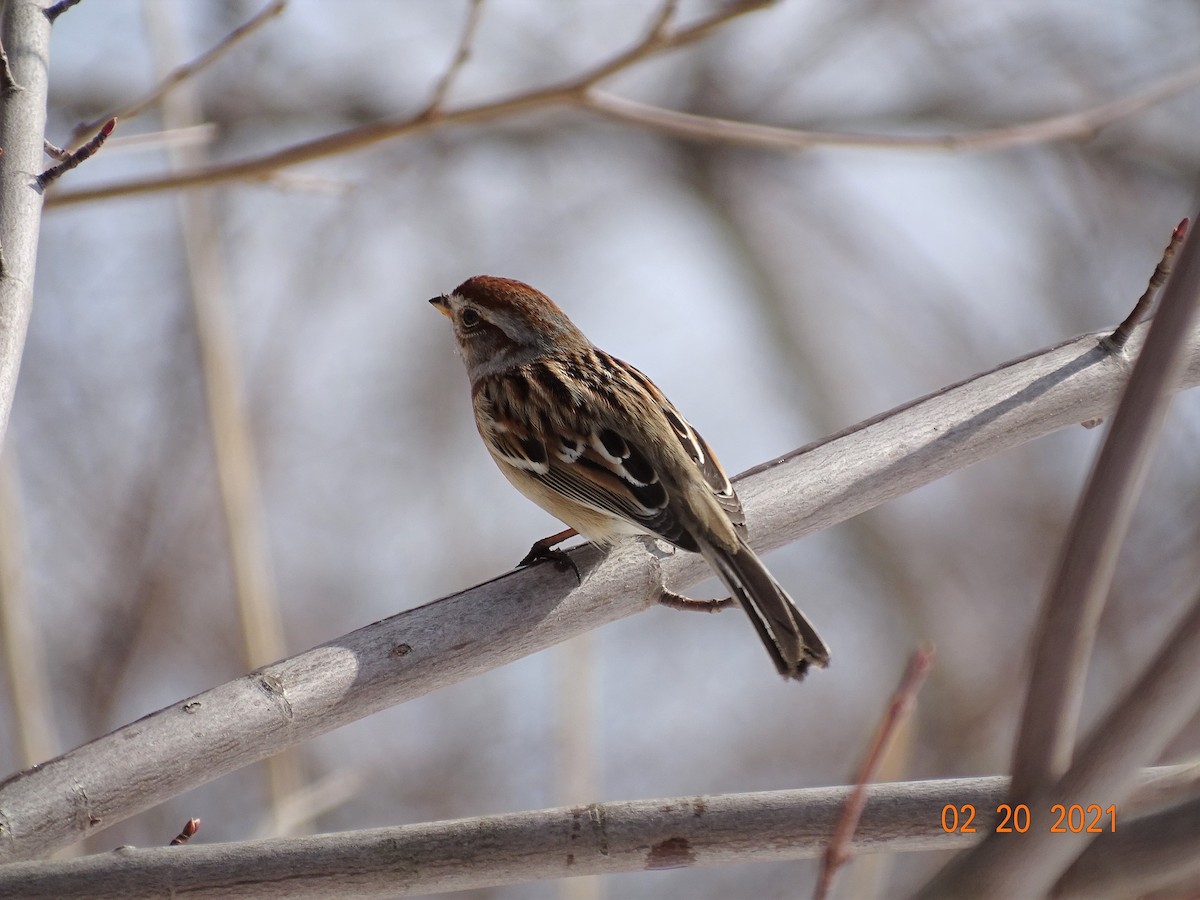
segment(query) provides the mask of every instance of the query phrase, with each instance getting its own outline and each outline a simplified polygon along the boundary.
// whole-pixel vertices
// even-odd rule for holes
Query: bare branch
[[[77,125],[72,133],[71,144],[75,144],[108,120],[113,118],[128,119],[138,115],[155,104],[167,93],[185,80],[194,76],[216,62],[238,43],[285,10],[288,0],[274,0],[249,20],[236,28],[206,52],[169,72],[154,89],[136,100],[91,121]]]
[[[370,123],[242,161],[206,166],[195,170],[98,187],[54,194],[46,200],[49,205],[61,205],[253,178],[260,178],[284,167],[357,150],[388,139],[419,134],[448,125],[479,124],[550,106],[578,104],[586,91],[604,79],[662,53],[697,42],[731,20],[770,5],[774,0],[750,0],[730,4],[688,26],[664,34],[653,28],[633,46],[590,70],[564,82],[513,96],[428,116],[423,112],[416,115]]]
[[[75,168],[95,154],[111,134],[116,124],[116,119],[110,119],[101,128],[88,142],[74,151],[64,154],[61,162],[38,175],[36,181],[39,187],[43,188],[67,172]],[[47,148],[54,146],[42,141]]]
[[[658,107],[595,90],[586,93],[582,100],[586,107],[609,118],[651,129],[680,139],[710,143],[724,143],[782,151],[801,151],[817,146],[869,147],[915,150],[991,151],[1056,141],[1086,139],[1101,128],[1141,112],[1200,84],[1200,65],[1181,71],[1130,95],[1083,110],[1012,125],[958,134],[924,135],[891,135],[814,131],[757,124],[687,113]]]
[[[468,15],[454,56],[450,64],[437,83],[422,117],[431,117],[440,113],[442,105],[457,76],[469,59],[475,34],[482,16],[484,0],[471,0]]]
[[[1193,238],[1185,243],[1179,255],[1179,268],[1165,290],[1161,307],[1150,327],[1149,334],[1071,524],[1055,574],[1045,593],[1034,652],[1034,659],[1013,761],[1013,802],[1022,804],[1035,789],[1054,782],[1065,772],[1071,761],[1088,660],[1119,552],[1171,397],[1171,388],[1185,359],[1185,347],[1200,309],[1200,242]]]
[[[814,893],[814,900],[824,900],[831,891],[835,874],[850,856],[850,848],[867,801],[868,785],[874,781],[880,765],[898,727],[910,714],[919,691],[933,663],[934,651],[931,645],[926,644],[913,653],[885,714],[877,728],[853,787],[846,799],[822,859],[822,867]]]
[[[1127,318],[1114,330],[1106,343],[1114,350],[1120,350],[1126,342],[1133,328],[1149,316],[1152,303],[1158,292],[1166,282],[1172,269],[1174,257],[1188,230],[1189,220],[1185,217],[1175,228],[1159,262],[1152,274],[1146,289]]]
[[[432,103],[418,114],[371,123],[244,160],[208,166],[185,172],[54,194],[46,201],[51,206],[263,177],[279,169],[322,158],[358,150],[381,141],[420,134],[448,125],[480,124],[542,108],[564,105],[581,106],[607,116],[690,140],[727,142],[792,152],[820,145],[987,151],[1090,136],[1100,128],[1145,110],[1200,83],[1200,66],[1184,70],[1131,95],[1076,112],[972,133],[928,136],[876,135],[806,131],[705,117],[655,107],[594,90],[598,83],[657,54],[695,43],[733,19],[769,6],[774,0],[753,0],[729,5],[691,25],[671,30],[674,3],[665,3],[643,38],[634,45],[574,79],[525,93],[448,111]],[[459,67],[453,63],[443,78],[453,79]]]
[[[649,30],[648,36],[649,40],[660,40],[668,34],[668,29],[678,12],[679,0],[664,0]]]
[[[664,588],[679,591],[711,575],[699,554],[664,554],[649,542],[625,541],[604,556],[591,544],[569,551],[584,579],[546,565],[522,569],[461,593],[407,611],[172,706],[0,784],[0,862],[45,854],[175,795],[371,713],[465,679],[656,604]],[[758,551],[765,551],[836,523],[968,465],[1089,416],[1103,415],[1115,405],[1128,371],[1124,357],[1100,349],[1101,334],[1089,334],[977,376],[763,466],[737,482]],[[1192,333],[1181,387],[1200,383],[1200,334]],[[1137,352],[1147,330],[1137,328],[1126,350]]]
[[[142,150],[157,150],[181,147],[203,146],[211,144],[217,136],[217,126],[212,123],[204,123],[199,125],[117,136],[110,139],[106,146],[109,154],[119,151]]]
[[[228,897],[233,886],[242,900],[279,897],[282,885],[290,900],[421,895],[564,877],[678,867],[804,859],[817,857],[853,789],[831,787],[711,796],[663,798],[537,810],[449,821],[284,839],[178,847],[130,848],[67,860],[40,861],[0,866],[0,895],[61,900],[92,900],[103,895],[138,900],[162,897],[163,884],[194,900]],[[944,831],[941,823],[944,806],[971,804],[979,811],[975,821],[980,834],[996,825],[995,809],[1008,784],[1002,776],[874,785],[869,789],[855,841],[855,852],[949,849],[970,844],[978,835]],[[1142,772],[1143,780],[1173,778],[1176,766]]]
[[[675,49],[699,42],[730,21],[774,4],[775,0],[740,0],[727,4],[710,15],[689,25],[671,30],[668,26],[675,12],[676,3],[666,1],[643,38],[625,51],[620,53],[569,83],[571,95],[581,95],[593,86],[619,72],[669,49]]]
[[[690,598],[664,589],[659,599],[659,603],[665,607],[682,611],[716,613],[736,605],[736,601],[729,597],[718,599],[703,600]]]

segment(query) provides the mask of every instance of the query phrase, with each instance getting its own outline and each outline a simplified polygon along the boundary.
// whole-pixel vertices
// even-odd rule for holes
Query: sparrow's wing
[[[612,364],[621,368],[640,384],[662,412],[685,452],[697,467],[719,503],[728,515],[739,535],[744,537],[746,533],[744,512],[732,485],[716,456],[703,438],[648,377],[631,365],[612,357],[606,357]]]
[[[484,438],[493,454],[501,462],[523,470],[566,498],[625,520],[684,549],[698,551],[698,544],[673,512],[667,492],[646,453],[612,428],[598,428],[587,434],[567,433],[562,429],[548,441],[527,427],[510,419],[497,422],[497,430]]]
[[[594,358],[541,359],[522,367],[521,376],[480,380],[475,387],[476,413],[485,440],[497,461],[522,471],[567,498],[625,520],[693,553],[700,549],[690,530],[706,517],[697,510],[681,508],[686,491],[680,490],[678,466],[688,464],[663,443],[673,436],[738,535],[745,535],[744,514],[732,485],[706,442],[644,373],[596,349]],[[626,385],[618,385],[617,372],[631,379]],[[669,472],[655,470],[664,464],[674,468]]]

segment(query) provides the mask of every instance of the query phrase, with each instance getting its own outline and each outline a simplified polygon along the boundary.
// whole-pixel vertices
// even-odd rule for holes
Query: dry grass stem
[[[877,727],[852,789],[846,799],[822,859],[821,869],[814,892],[814,900],[824,900],[831,892],[836,873],[850,857],[850,847],[867,801],[867,788],[874,780],[896,732],[911,713],[918,693],[933,664],[934,653],[933,646],[925,645],[912,654],[886,712]]]

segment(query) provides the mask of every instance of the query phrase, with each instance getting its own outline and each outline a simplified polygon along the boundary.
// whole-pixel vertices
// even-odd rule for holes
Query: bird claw
[[[540,541],[536,543],[518,564],[519,569],[543,562],[552,562],[558,571],[573,570],[579,584],[583,583],[577,566],[566,551],[545,545]]]

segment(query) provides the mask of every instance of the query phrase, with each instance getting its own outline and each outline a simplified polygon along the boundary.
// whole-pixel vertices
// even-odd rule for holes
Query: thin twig
[[[471,0],[466,22],[459,40],[454,57],[434,88],[430,101],[422,114],[423,117],[431,117],[439,114],[443,103],[459,73],[469,60],[474,39],[482,15],[484,0]]]
[[[199,125],[133,134],[125,134],[111,139],[107,145],[109,153],[131,150],[159,150],[166,148],[184,146],[211,145],[217,137],[218,129],[214,123],[208,122]]]
[[[1200,307],[1200,241],[1193,235],[1180,250],[1177,270],[1168,285],[1072,521],[1055,572],[1043,598],[1032,667],[1014,755],[1012,803],[1024,803],[1038,789],[1057,780],[1071,764],[1088,660],[1121,546],[1149,466],[1150,455],[1161,429]]]
[[[2,44],[0,44],[0,92],[7,94],[21,89],[12,72],[7,54]]]
[[[1134,328],[1142,321],[1148,317],[1153,300],[1170,275],[1175,254],[1186,235],[1189,224],[1189,218],[1183,218],[1173,231],[1169,242],[1149,281],[1146,289],[1127,318],[1120,324],[1104,342],[1111,350],[1118,351],[1123,348]]]
[[[45,154],[51,158],[60,161],[64,161],[71,155],[69,151],[51,143],[47,138],[43,140]]]
[[[177,846],[185,844],[192,837],[197,833],[201,825],[201,819],[193,817],[188,820],[182,828],[180,833],[169,842],[168,846]]]
[[[690,25],[664,34],[651,31],[631,47],[603,63],[567,81],[508,97],[443,112],[433,118],[419,114],[370,123],[237,162],[211,165],[171,174],[93,188],[59,193],[47,198],[47,205],[61,205],[253,178],[261,178],[279,169],[363,148],[379,142],[401,136],[421,134],[450,124],[478,124],[521,113],[556,105],[577,105],[585,93],[600,81],[657,55],[695,43],[731,20],[769,6],[774,0],[752,0],[730,4]]]
[[[659,40],[668,34],[669,27],[678,11],[679,0],[665,0],[651,25],[647,37],[652,40]]]
[[[59,16],[67,10],[78,4],[82,0],[59,0],[51,6],[45,9],[44,13],[50,22],[54,23]]]
[[[573,99],[578,99],[597,83],[635,64],[669,49],[674,49],[695,43],[705,38],[731,20],[772,5],[776,0],[741,0],[727,5],[713,13],[689,25],[672,30],[668,26],[676,4],[667,1],[655,18],[650,28],[642,39],[625,51],[567,84]]]
[[[878,726],[856,778],[854,787],[847,797],[828,845],[822,858],[821,871],[814,892],[814,900],[824,900],[830,892],[836,872],[848,860],[850,845],[867,801],[867,787],[873,780],[895,733],[911,712],[918,692],[930,669],[935,655],[932,644],[924,644],[913,653],[885,714]]]
[[[72,132],[71,144],[76,143],[102,123],[111,118],[129,119],[135,116],[156,103],[168,92],[185,80],[199,73],[214,63],[240,41],[251,34],[271,19],[281,14],[286,7],[288,0],[273,0],[253,17],[233,30],[209,50],[192,60],[170,71],[155,88],[140,98],[89,122],[78,125]]]
[[[736,601],[732,598],[702,600],[687,597],[671,591],[664,589],[659,599],[660,604],[668,608],[685,611],[715,613],[734,606]]]
[[[38,175],[36,179],[38,185],[43,189],[66,172],[72,170],[97,152],[115,128],[116,118],[107,121],[93,137],[85,144],[72,152],[65,154],[61,162]]]
[[[1170,76],[1130,95],[1083,110],[1012,125],[970,132],[935,135],[892,135],[813,131],[750,123],[676,111],[638,102],[599,91],[590,91],[582,98],[585,107],[613,119],[653,129],[680,139],[713,143],[724,143],[786,151],[806,150],[816,146],[866,147],[919,150],[992,151],[1022,146],[1089,137],[1101,128],[1140,112],[1200,84],[1200,65]]]

